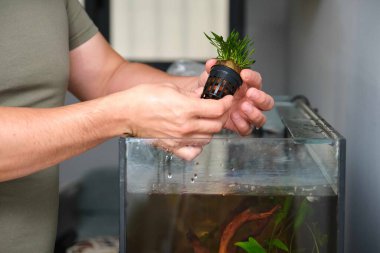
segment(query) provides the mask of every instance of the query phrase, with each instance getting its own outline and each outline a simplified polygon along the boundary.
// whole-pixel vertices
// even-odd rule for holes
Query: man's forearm
[[[89,100],[110,94],[119,91],[131,88],[139,84],[166,83],[171,83],[182,89],[191,90],[197,85],[197,77],[186,77],[172,76],[164,72],[144,64],[129,62],[125,60],[111,48],[101,34],[97,34],[87,42],[70,52],[70,81],[69,90],[82,101]]]
[[[62,107],[47,109],[0,107],[0,181],[4,181],[25,176],[58,163],[68,158],[83,152],[106,140],[107,139],[118,135],[122,132],[118,124],[117,119],[112,119],[112,114],[105,110],[106,106],[102,99],[98,99],[91,101]]]
[[[167,73],[149,66],[145,64],[137,63],[133,63],[125,61],[118,68],[113,74],[108,83],[105,91],[105,95],[118,91],[130,88],[136,85],[144,83],[172,83],[176,85],[182,89],[190,90],[190,89],[198,79],[198,77],[190,77],[174,76],[167,74]]]

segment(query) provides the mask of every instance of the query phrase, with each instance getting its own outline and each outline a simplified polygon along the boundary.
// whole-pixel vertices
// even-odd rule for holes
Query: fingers
[[[216,59],[210,59],[206,61],[205,66],[205,71],[202,72],[199,79],[199,86],[202,87],[204,86],[206,82],[208,77],[211,70],[211,67],[215,65],[217,61]]]
[[[244,82],[249,86],[247,87],[253,87],[260,90],[262,87],[262,78],[260,74],[250,69],[243,69],[240,74],[243,81]]]
[[[201,118],[197,119],[187,122],[182,127],[182,131],[183,135],[187,137],[191,135],[192,138],[196,137],[197,138],[202,138],[205,136],[194,136],[194,134],[212,134],[220,132],[222,130],[226,120],[228,120],[226,116],[225,119],[213,119],[215,120]]]
[[[246,135],[250,134],[252,130],[252,126],[248,122],[246,119],[244,119],[238,111],[236,111],[231,115],[231,119],[235,127],[235,130],[241,135]]]
[[[229,95],[218,100],[210,99],[194,99],[192,109],[193,107],[193,116],[207,118],[218,118],[224,115],[231,108],[233,101],[233,97]]]
[[[198,98],[200,98],[203,92],[204,87],[198,87],[198,88],[194,90],[193,94],[191,94],[191,97]]]
[[[202,151],[203,149],[202,147],[186,146],[184,147],[183,147],[173,150],[173,154],[183,159],[188,161],[192,160],[198,156]]]
[[[210,59],[208,60],[207,60],[205,65],[205,69],[207,73],[210,73],[211,69],[212,66],[216,64],[217,60],[218,59]]]
[[[188,139],[189,141],[186,145],[181,143],[181,144],[176,142],[176,140],[170,139],[160,139],[153,143],[152,145],[169,153],[171,153],[177,156],[182,159],[190,161],[191,160],[198,156],[202,151],[203,150],[203,146],[207,145],[211,140],[211,136],[210,138]]]
[[[209,74],[208,72],[204,71],[203,71],[201,75],[200,75],[198,87],[203,87],[207,81]]]
[[[264,111],[267,111],[272,109],[274,105],[274,99],[270,96],[264,92],[260,90],[253,88],[247,89],[246,96],[255,106]]]
[[[244,114],[243,118],[244,116],[250,124],[251,125],[253,125],[258,128],[262,127],[265,123],[266,122],[266,118],[263,113],[249,102],[247,101],[246,101],[241,104],[241,109]]]
[[[234,129],[241,135],[247,135],[251,133],[253,129],[253,127],[257,127],[257,128],[261,127],[265,124],[266,120],[266,118],[260,110],[255,107],[251,105],[247,105],[249,104],[249,102],[245,102],[241,104],[241,109],[240,111],[236,111],[231,114],[231,120],[234,126]]]
[[[232,115],[231,119],[237,130],[240,134],[245,135],[249,134],[252,130],[253,126],[258,128],[263,126],[266,122],[266,118],[262,111],[270,110],[274,107],[274,102],[273,98],[264,92],[255,88],[249,88],[246,93],[246,98],[242,100],[237,110]]]
[[[262,79],[261,74],[257,72],[250,69],[243,69],[240,73],[240,75],[244,83],[245,82],[248,86],[249,87],[253,87],[259,89],[263,88],[262,87]],[[202,73],[200,77],[201,83],[205,83],[210,72],[212,67],[213,66],[217,63],[217,59],[210,59],[206,61],[205,66],[205,72]]]

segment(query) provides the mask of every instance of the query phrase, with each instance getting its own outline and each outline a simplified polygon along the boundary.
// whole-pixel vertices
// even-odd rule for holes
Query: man
[[[242,71],[243,86],[235,96],[227,96],[220,100],[205,100],[199,98],[209,70],[216,60],[206,62],[206,71],[199,77],[175,77],[142,64],[125,61],[106,42],[76,0],[1,0],[0,5],[0,202],[0,252],[33,252],[40,253],[53,251],[56,227],[58,196],[58,163],[87,150],[110,138],[127,134],[139,137],[201,137],[207,140],[224,127],[245,135],[249,134],[254,126],[259,127],[266,122],[261,110],[270,110],[273,106],[273,98],[261,91],[261,78],[259,74],[250,70]],[[201,152],[203,143],[189,148],[182,142],[158,143],[184,159],[191,159]],[[62,106],[67,88],[83,102],[67,106]]]

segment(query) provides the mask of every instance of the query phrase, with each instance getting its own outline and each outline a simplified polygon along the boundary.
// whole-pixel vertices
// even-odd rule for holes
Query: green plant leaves
[[[235,243],[235,245],[245,250],[246,252],[251,253],[267,253],[265,249],[252,237],[249,237],[248,241],[244,242],[239,242]]]
[[[269,243],[271,245],[273,246],[271,247],[275,247],[286,252],[289,252],[289,250],[285,243],[283,242],[279,239],[272,239],[274,240],[270,240]]]
[[[287,217],[289,213],[293,198],[292,196],[287,196],[281,208],[278,212],[275,217],[275,224],[276,226],[280,224],[283,220],[283,219]]]
[[[242,69],[250,67],[255,61],[250,59],[255,50],[249,48],[253,47],[253,43],[250,38],[246,36],[242,39],[240,39],[240,35],[237,31],[233,30],[227,38],[225,42],[223,37],[211,31],[212,37],[204,33],[207,38],[214,47],[216,47],[218,55],[217,59],[221,60],[232,61],[236,64]]]
[[[304,199],[301,204],[297,212],[294,222],[294,230],[296,230],[303,224],[305,219],[307,215],[311,210],[311,209],[307,200],[305,199]]]

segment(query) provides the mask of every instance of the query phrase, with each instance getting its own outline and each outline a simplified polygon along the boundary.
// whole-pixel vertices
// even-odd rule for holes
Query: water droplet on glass
[[[197,177],[198,177],[196,172],[194,175],[195,180]]]
[[[230,169],[233,171],[235,171],[235,168]]]
[[[167,154],[165,157],[165,161],[167,162],[172,160],[172,158],[173,158],[171,154]]]
[[[171,179],[172,178],[172,174],[170,173],[168,173],[168,178]]]
[[[199,165],[199,162],[196,162],[195,165]]]
[[[194,178],[191,178],[191,183],[194,183],[195,182]]]

